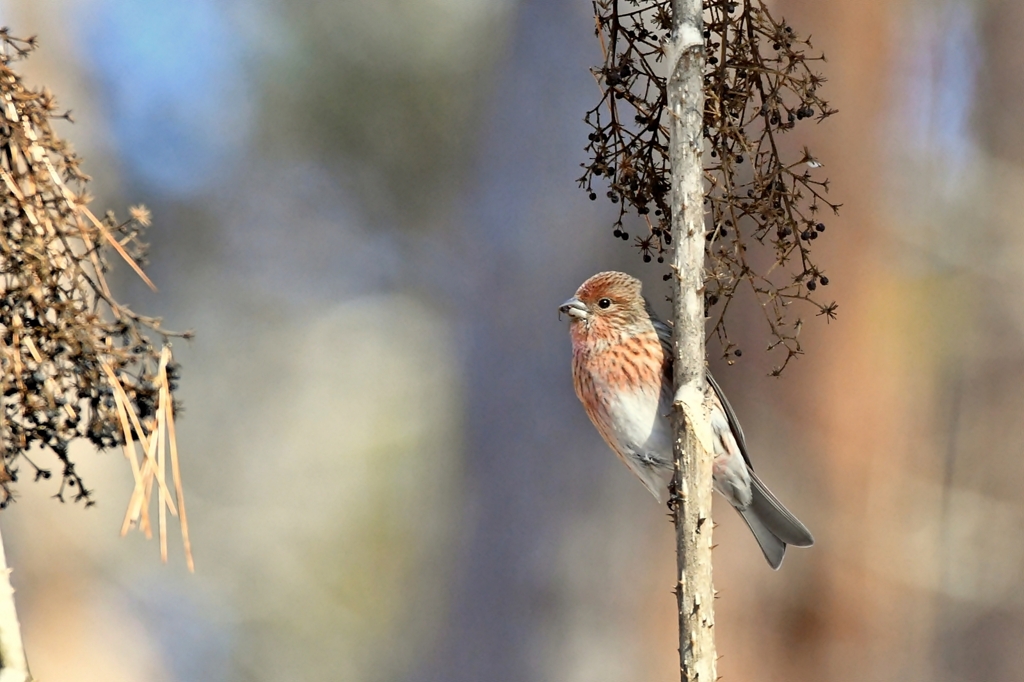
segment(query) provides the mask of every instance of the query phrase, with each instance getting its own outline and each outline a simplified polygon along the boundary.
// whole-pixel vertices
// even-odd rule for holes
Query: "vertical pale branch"
[[[32,678],[29,671],[21,634],[20,626],[15,606],[14,591],[10,581],[10,570],[7,565],[2,539],[0,536],[0,682],[30,682]]]
[[[705,238],[703,165],[702,161],[704,104],[703,74],[705,61],[701,0],[674,0],[674,32],[668,48],[669,66],[667,100],[669,110],[673,252],[674,379],[677,392],[673,411],[675,472],[673,509],[676,529],[678,583],[676,589],[679,618],[681,679],[685,682],[716,682],[716,673],[711,552],[712,459],[700,446],[693,428],[687,428],[681,395],[703,396],[705,384],[704,277]]]

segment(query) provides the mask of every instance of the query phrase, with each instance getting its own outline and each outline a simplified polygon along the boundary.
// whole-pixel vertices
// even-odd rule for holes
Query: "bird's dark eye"
[[[609,298],[603,298],[598,301],[598,306],[603,309],[609,308],[612,302]]]

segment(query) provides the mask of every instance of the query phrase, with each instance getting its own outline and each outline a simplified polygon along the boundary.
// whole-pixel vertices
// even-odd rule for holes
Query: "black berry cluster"
[[[726,326],[726,309],[740,289],[749,289],[764,309],[771,337],[769,349],[785,349],[785,358],[775,370],[777,375],[801,351],[798,336],[802,323],[789,306],[796,299],[810,304],[829,319],[835,316],[836,304],[818,302],[811,294],[829,282],[811,256],[810,245],[824,234],[825,224],[817,217],[822,208],[836,214],[840,206],[827,200],[829,181],[814,174],[821,165],[806,147],[796,152],[784,137],[802,120],[820,121],[835,113],[818,93],[825,79],[811,68],[825,57],[807,55],[812,46],[783,21],[774,20],[762,0],[705,0],[704,132],[707,223],[706,308],[726,357],[737,357]],[[591,129],[586,149],[590,158],[578,183],[596,200],[595,178],[608,186],[605,195],[620,208],[613,229],[615,237],[630,239],[622,221],[630,210],[640,218],[643,233],[633,240],[645,262],[662,261],[672,238],[669,191],[671,179],[668,154],[667,104],[663,60],[672,25],[672,6],[667,0],[593,0],[593,9],[605,63],[592,71],[602,90],[602,100],[584,116]],[[748,251],[755,242],[770,249],[768,259]]]

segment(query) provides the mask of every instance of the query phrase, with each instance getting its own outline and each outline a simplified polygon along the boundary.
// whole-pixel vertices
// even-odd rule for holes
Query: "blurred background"
[[[78,451],[79,470],[100,502],[93,510],[54,501],[55,483],[21,484],[21,500],[1,516],[30,663],[41,680],[321,680],[413,682],[676,680],[673,532],[665,510],[620,466],[589,424],[571,389],[568,334],[555,309],[590,273],[619,267],[644,278],[651,299],[665,298],[664,266],[648,265],[612,234],[613,205],[589,200],[576,186],[587,132],[580,119],[599,94],[588,68],[601,60],[586,0],[394,0],[290,3],[283,0],[0,0],[0,21],[20,37],[38,33],[41,47],[22,68],[30,85],[50,87],[78,121],[60,128],[85,158],[99,212],[145,202],[153,211],[151,293],[127,271],[116,279],[122,300],[198,337],[176,345],[185,410],[178,427],[197,572],[191,576],[174,541],[169,565],[160,564],[157,542],[117,533],[133,479],[120,453]],[[802,125],[793,133],[822,160],[843,213],[816,244],[840,310],[834,323],[806,314],[804,357],[774,380],[758,311],[748,304],[732,327],[746,354],[732,367],[711,363],[742,419],[761,476],[817,536],[813,550],[791,550],[780,573],[770,572],[740,519],[717,500],[716,569],[719,671],[725,680],[1024,680],[1024,229],[1024,5],[1017,0],[783,0],[772,6],[828,55],[826,97],[841,113],[821,126]]]

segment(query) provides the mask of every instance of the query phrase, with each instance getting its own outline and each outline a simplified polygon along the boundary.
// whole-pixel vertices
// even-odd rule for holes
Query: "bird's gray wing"
[[[734,410],[725,395],[723,391],[709,370],[705,373],[707,381],[714,391],[726,415],[727,420],[739,447],[742,455],[748,467],[752,470],[753,469],[748,453],[744,434]]]

